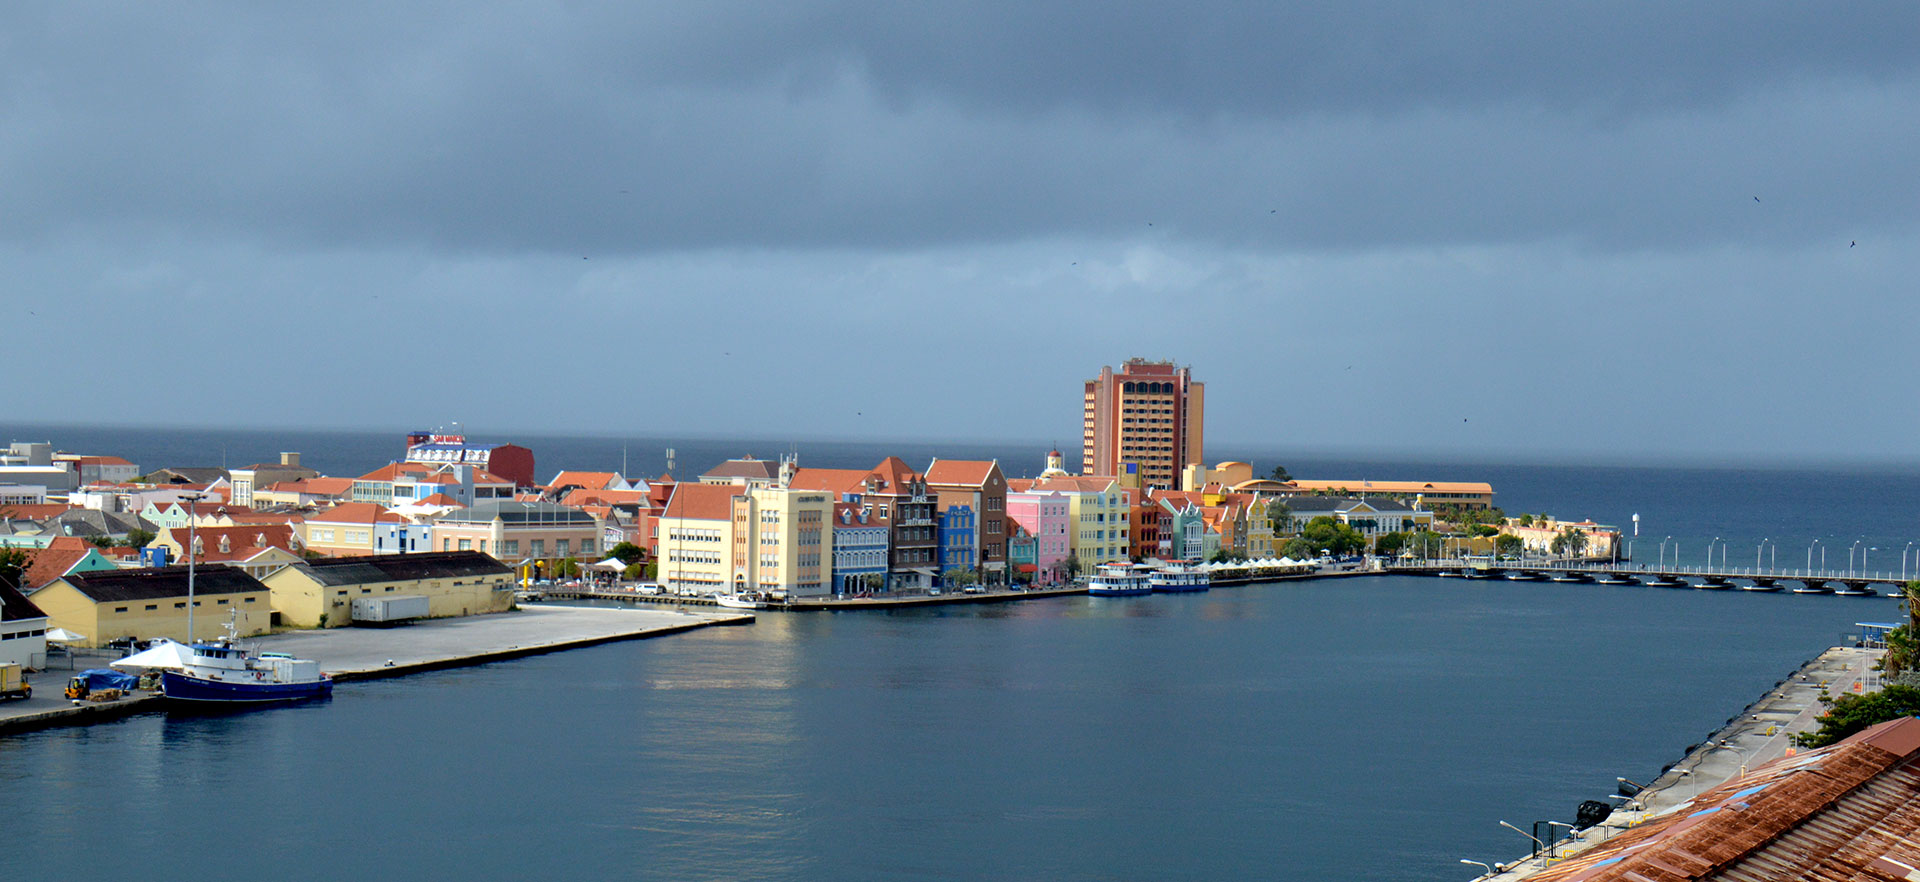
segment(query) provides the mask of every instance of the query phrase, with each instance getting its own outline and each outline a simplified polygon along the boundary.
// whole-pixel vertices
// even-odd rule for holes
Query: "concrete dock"
[[[1817,728],[1815,719],[1827,709],[1819,696],[1877,691],[1880,682],[1875,667],[1885,650],[1835,646],[1813,659],[1739,713],[1650,782],[1636,798],[1622,802],[1605,822],[1587,831],[1580,840],[1563,841],[1556,849],[1562,859],[1681,805],[1701,793],[1795,750],[1791,736]],[[1478,878],[1498,882],[1530,878],[1552,864],[1539,857],[1526,857],[1504,864],[1505,870]]]
[[[730,610],[709,611],[535,606],[508,613],[425,621],[387,629],[349,628],[290,632],[257,638],[257,648],[316,660],[337,682],[398,676],[430,670],[468,666],[593,645],[672,634],[708,626],[752,623],[753,615]],[[33,699],[0,702],[0,734],[56,726],[81,725],[164,708],[158,696],[138,695],[112,702],[73,704],[61,694],[72,672],[54,669],[29,677],[35,690]],[[79,658],[77,667],[106,667],[112,658]]]

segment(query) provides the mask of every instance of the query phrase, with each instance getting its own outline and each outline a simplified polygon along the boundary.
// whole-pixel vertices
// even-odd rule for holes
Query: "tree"
[[[1267,510],[1270,526],[1275,533],[1285,533],[1290,532],[1292,528],[1293,510],[1286,503],[1275,500],[1269,504]]]
[[[1290,558],[1296,560],[1307,560],[1317,556],[1317,550],[1305,538],[1295,537],[1287,542],[1280,550],[1282,557]]]
[[[1567,527],[1555,536],[1550,546],[1552,552],[1558,554],[1564,553],[1573,557],[1577,557],[1583,554],[1588,544],[1589,538],[1586,533],[1572,527]]]
[[[567,557],[555,563],[552,568],[554,578],[571,578],[579,575],[579,564],[575,558]]]
[[[647,555],[646,550],[630,542],[622,541],[609,550],[609,555],[630,566],[645,559]]]
[[[1501,534],[1495,537],[1495,550],[1498,555],[1507,556],[1519,556],[1525,547],[1523,541],[1519,536],[1511,534]]]
[[[1829,710],[1815,719],[1820,728],[1794,736],[1794,741],[1802,747],[1815,748],[1832,744],[1873,725],[1897,718],[1920,715],[1920,687],[1891,684],[1876,692],[1857,695],[1845,694],[1833,699],[1822,698],[1829,704]]]
[[[31,555],[25,548],[0,548],[0,582],[17,589],[21,587],[21,579],[25,569],[30,565]]]
[[[1329,516],[1320,516],[1312,519],[1301,529],[1301,537],[1314,547],[1333,555],[1345,555],[1360,552],[1366,545],[1365,537],[1352,527],[1341,523]]]
[[[942,574],[944,584],[954,586],[964,586],[974,584],[977,580],[976,574],[972,569],[964,567],[954,567],[947,570]]]
[[[1234,549],[1222,548],[1216,550],[1209,558],[1209,562],[1235,562],[1248,560],[1248,556],[1243,552]]]
[[[646,574],[650,564],[643,561],[629,562],[622,575],[625,580],[632,581],[647,581]]]
[[[1077,576],[1082,572],[1082,565],[1076,554],[1070,554],[1060,562],[1069,578]]]
[[[137,528],[128,532],[124,544],[129,547],[140,548],[147,546],[155,540],[156,536],[153,532]]]
[[[114,547],[116,543],[111,536],[101,534],[93,536],[88,540],[95,548],[108,549]]]
[[[1275,464],[1269,476],[1271,480],[1279,482],[1290,482],[1293,480],[1287,469],[1282,465]]]
[[[1389,532],[1376,537],[1374,544],[1374,550],[1376,554],[1390,557],[1399,555],[1409,545],[1411,538],[1409,534],[1404,532]]]
[[[1920,634],[1920,579],[1906,582],[1903,591],[1908,612],[1908,623],[1888,632],[1886,639],[1888,649],[1881,663],[1885,678],[1890,680],[1906,671],[1914,669],[1920,658],[1916,653],[1920,648],[1920,641],[1916,641],[1914,635]]]
[[[1523,513],[1517,520],[1517,525],[1524,527],[1532,526],[1534,521],[1533,515]]]

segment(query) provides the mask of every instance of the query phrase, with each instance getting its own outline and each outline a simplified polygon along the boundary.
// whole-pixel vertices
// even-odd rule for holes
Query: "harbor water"
[[[1199,595],[1064,599],[880,613],[761,614],[759,623],[376,682],[341,683],[331,701],[237,714],[159,715],[0,739],[0,798],[19,812],[6,863],[23,878],[182,876],[224,866],[271,867],[278,878],[1045,879],[1259,878],[1409,880],[1464,879],[1458,859],[1507,859],[1526,850],[1498,821],[1570,820],[1577,802],[1610,792],[1615,774],[1644,780],[1862,617],[1892,615],[1893,600],[1381,576],[1221,589]]]
[[[1054,879],[1271,878],[1313,880],[1453,880],[1473,875],[1459,860],[1512,860],[1529,844],[1497,822],[1570,821],[1578,802],[1611,793],[1616,775],[1645,781],[1799,665],[1866,622],[1898,618],[1893,599],[1382,576],[1127,598],[1071,598],[880,612],[761,614],[759,623],[337,687],[330,701],[234,714],[164,714],[0,738],[0,802],[13,810],[5,868],[20,878],[174,877],[246,868],[288,879]],[[1657,545],[1697,566],[1713,544],[1733,567],[1771,553],[1783,568],[1824,547],[1834,570],[1854,551],[1883,573],[1910,563],[1920,474],[1863,468],[1733,469],[1343,462],[1220,449],[1215,456],[1287,465],[1297,476],[1492,481],[1506,510],[1643,526],[1636,557],[1653,563]],[[14,435],[165,466],[255,463],[292,449],[329,474],[359,474],[398,456],[398,437],[372,433],[204,433],[2,427]],[[918,468],[931,456],[998,458],[1011,475],[1036,472],[1042,445],[902,445],[800,444],[802,464],[858,468],[897,452]],[[504,438],[534,447],[543,477],[565,468],[620,469],[621,440]],[[786,444],[678,443],[682,476],[739,453],[774,457]],[[629,472],[651,476],[664,467],[658,442],[631,442]]]

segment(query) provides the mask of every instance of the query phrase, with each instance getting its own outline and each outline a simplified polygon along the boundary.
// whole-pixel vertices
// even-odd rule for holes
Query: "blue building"
[[[976,542],[976,527],[977,515],[969,505],[954,505],[938,513],[936,530],[937,546],[937,567],[944,585],[946,573],[954,569],[974,570],[980,563]]]
[[[832,565],[833,589],[836,594],[880,593],[886,591],[888,564],[888,522],[876,514],[870,506],[849,502],[841,502],[834,505],[832,538],[833,558]]]

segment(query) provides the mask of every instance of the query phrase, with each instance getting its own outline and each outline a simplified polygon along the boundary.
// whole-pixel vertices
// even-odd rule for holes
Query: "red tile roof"
[[[661,517],[709,520],[728,520],[731,516],[732,498],[741,492],[742,488],[729,484],[679,484],[674,487],[673,495]]]
[[[863,491],[862,483],[871,472],[866,470],[848,469],[798,468],[789,486],[795,489],[823,491],[837,493],[857,493]]]
[[[318,512],[306,518],[306,523],[347,523],[356,524],[391,523],[404,523],[407,519],[373,503],[342,503],[331,508]]]
[[[266,525],[250,525],[226,527],[199,527],[192,531],[191,537],[198,540],[202,551],[195,559],[200,562],[224,562],[250,559],[266,548],[278,548],[292,552],[293,528],[288,524]],[[170,528],[163,532],[184,549],[190,545],[189,531],[184,528]],[[226,550],[222,551],[221,542],[226,540]]]
[[[984,485],[997,469],[997,463],[992,461],[936,460],[930,465],[925,474],[928,483],[937,485],[978,487]]]
[[[459,506],[456,501],[444,493],[436,493],[419,500],[415,504],[420,505],[443,506]]]
[[[878,493],[895,495],[905,493],[904,485],[913,480],[924,477],[913,470],[897,456],[889,456],[871,470],[868,474],[877,475],[884,484],[879,488]]]
[[[612,484],[622,482],[622,475],[612,472],[568,471],[562,470],[547,486],[551,489],[557,489],[570,485],[590,490],[601,490],[609,488]]]
[[[0,506],[0,516],[37,521],[56,517],[73,507],[66,504],[47,503],[49,504],[24,504]]]
[[[30,551],[27,565],[21,575],[21,587],[25,590],[35,590],[67,574],[92,548],[85,541],[75,538],[81,547],[49,547]]]

